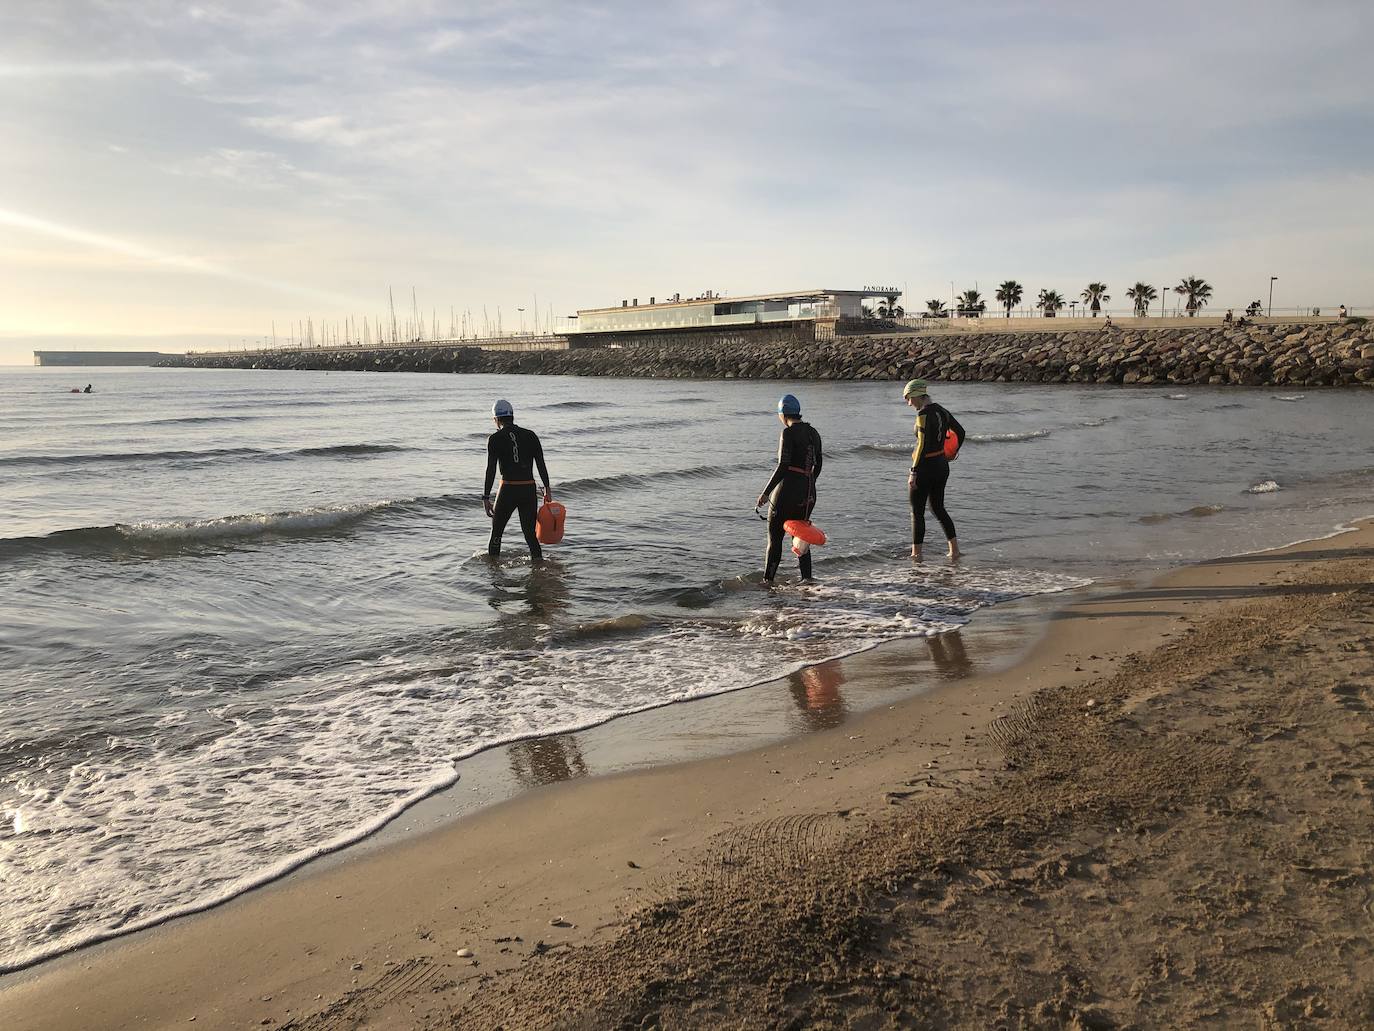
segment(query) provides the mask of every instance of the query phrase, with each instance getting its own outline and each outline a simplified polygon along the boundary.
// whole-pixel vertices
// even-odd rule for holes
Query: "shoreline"
[[[348,862],[354,857],[429,832],[549,784],[727,756],[811,733],[890,702],[869,680],[868,663],[882,664],[888,657],[870,658],[879,652],[892,652],[933,677],[933,685],[903,692],[896,702],[908,701],[949,680],[965,678],[975,669],[999,668],[1013,662],[1044,629],[1063,594],[1107,590],[1095,583],[1021,598],[977,611],[970,623],[954,631],[889,640],[799,668],[781,676],[745,683],[718,693],[666,701],[644,708],[612,715],[582,727],[493,742],[455,761],[454,775],[436,786],[423,788],[359,828],[236,883],[222,894],[189,903],[132,926],[101,932],[84,941],[0,967],[0,992],[9,980],[39,974],[49,966],[75,960],[92,949],[117,948],[124,939],[152,933],[178,921],[203,916],[248,895]],[[784,695],[790,685],[812,679],[813,672],[829,693],[854,680],[841,712],[826,717],[820,726],[793,719]],[[962,656],[951,670],[949,660],[938,659],[935,641]],[[727,722],[736,729],[726,734],[709,728]],[[529,755],[527,768],[513,757],[518,753]],[[967,659],[969,646],[968,637],[979,658]],[[562,761],[569,752],[576,761]]]
[[[476,943],[516,926],[526,949],[541,934],[559,942],[600,940],[622,910],[642,901],[649,870],[664,879],[729,826],[769,814],[777,819],[807,803],[890,781],[910,764],[891,753],[917,733],[928,740],[913,747],[938,767],[961,734],[967,759],[989,723],[1037,685],[1074,683],[1109,674],[1126,654],[1161,643],[1184,616],[1154,602],[1174,584],[1234,575],[1242,567],[1288,568],[1343,550],[1329,543],[1351,533],[1358,542],[1370,535],[1368,524],[1316,541],[1302,541],[1276,552],[1219,560],[1166,573],[1145,590],[1104,592],[1063,605],[1043,623],[1047,630],[1012,667],[944,681],[924,693],[869,710],[812,734],[707,758],[535,787],[466,817],[440,811],[411,834],[381,835],[207,912],[48,961],[0,982],[0,999],[34,1027],[64,1025],[43,1001],[58,996],[113,1027],[136,1018],[179,1023],[195,1015],[203,1023],[278,1022],[371,990],[366,983],[398,963],[452,981],[455,987],[431,994],[430,1004],[456,1005],[467,962],[454,958],[460,940]],[[911,673],[911,656],[898,646],[929,640],[911,639],[864,653],[869,670],[855,676],[881,686]],[[245,957],[239,944],[263,933],[286,968]],[[484,968],[511,968],[523,957],[509,944],[510,953],[478,948]],[[458,901],[449,916],[418,883],[443,883]],[[211,962],[232,984],[200,985],[192,974]],[[693,817],[690,804],[664,812],[663,797],[713,800]],[[963,791],[987,776],[975,763],[948,787]],[[1225,607],[1249,595],[1214,591],[1208,606]],[[776,784],[787,783],[801,792],[788,798],[768,798]],[[553,884],[561,897],[535,902],[540,884]],[[499,880],[489,865],[493,851],[505,858]],[[550,929],[549,909],[575,927]],[[570,847],[550,857],[550,839]],[[1067,628],[1084,615],[1094,618],[1075,631]],[[641,857],[607,861],[613,851]],[[715,699],[761,693],[757,687]],[[549,883],[545,867],[556,864],[557,876]],[[303,940],[324,940],[296,953]],[[359,939],[358,922],[373,929]]]

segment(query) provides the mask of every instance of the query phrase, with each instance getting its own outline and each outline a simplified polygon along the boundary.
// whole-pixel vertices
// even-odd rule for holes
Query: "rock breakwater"
[[[898,380],[920,377],[952,381],[1125,384],[1226,384],[1252,386],[1335,386],[1374,383],[1374,323],[1337,323],[1054,332],[849,336],[818,342],[729,340],[719,342],[674,340],[551,351],[484,351],[471,348],[429,347],[350,351],[290,351],[188,356],[162,364],[202,368],[526,374],[654,378],[805,380]]]

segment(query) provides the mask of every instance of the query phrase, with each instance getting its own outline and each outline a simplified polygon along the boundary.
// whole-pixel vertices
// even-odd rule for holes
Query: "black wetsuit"
[[[532,558],[542,558],[542,551],[535,532],[538,497],[533,476],[536,464],[546,492],[549,493],[549,478],[539,437],[530,430],[511,424],[499,429],[488,437],[488,457],[484,483],[483,498],[489,497],[498,466],[501,476],[501,485],[496,498],[488,551],[491,556],[499,555],[503,533],[512,513],[518,511],[522,530]]]
[[[930,401],[920,410],[915,425],[917,443],[912,455],[912,471],[916,480],[909,490],[909,497],[912,513],[912,544],[918,547],[922,545],[925,537],[925,510],[927,503],[950,541],[957,537],[955,526],[944,505],[944,493],[950,470],[943,449],[946,431],[953,430],[961,446],[965,438],[964,428],[944,407]]]
[[[772,494],[768,521],[769,539],[764,580],[771,582],[774,578],[781,559],[784,533],[783,524],[790,519],[808,519],[816,502],[815,482],[822,469],[822,445],[820,436],[814,428],[800,419],[783,429],[780,439],[778,465],[763,494]],[[809,550],[799,557],[799,569],[803,579],[810,579],[812,574],[812,558]]]

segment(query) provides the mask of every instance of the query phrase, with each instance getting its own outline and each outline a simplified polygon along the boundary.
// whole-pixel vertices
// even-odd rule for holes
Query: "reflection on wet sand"
[[[552,737],[533,739],[512,744],[507,749],[514,777],[523,787],[534,787],[587,776],[588,770],[575,736],[561,735]]]
[[[809,728],[814,729],[827,729],[840,725],[848,714],[840,689],[844,682],[845,678],[839,662],[826,662],[816,666],[808,667],[789,676],[788,681],[791,692]]]
[[[973,664],[967,653],[960,630],[955,630],[926,638],[929,645],[933,664],[939,672],[952,679],[967,677],[973,672]]]

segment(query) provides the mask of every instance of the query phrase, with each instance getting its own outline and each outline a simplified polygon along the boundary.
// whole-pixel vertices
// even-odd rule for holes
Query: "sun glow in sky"
[[[203,3],[57,2],[0,7],[0,362],[26,362],[35,346],[190,347],[255,340],[303,321],[382,315],[390,287],[408,309],[412,287],[424,313],[502,308],[509,329],[519,307],[562,313],[639,296],[894,283],[910,308],[977,284],[987,296],[1006,277],[1076,297],[1089,280],[1106,280],[1116,308],[1137,278],[1162,286],[1198,274],[1215,285],[1214,307],[1240,306],[1276,285],[1275,306],[1374,305],[1374,104],[1369,42],[1374,6],[1364,2],[1155,4],[696,2],[682,4],[367,0]]]

